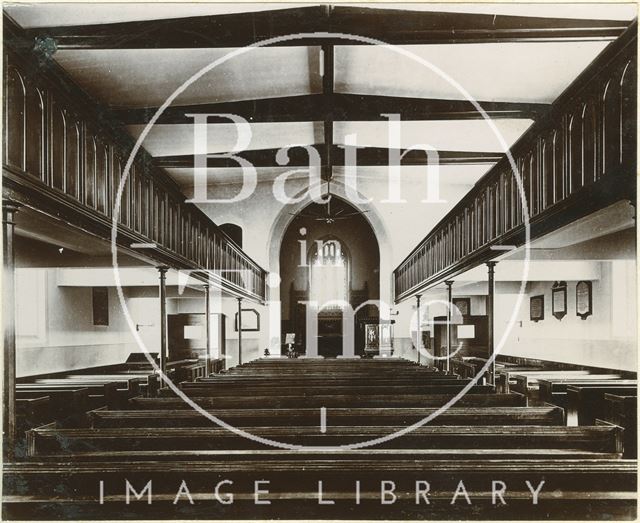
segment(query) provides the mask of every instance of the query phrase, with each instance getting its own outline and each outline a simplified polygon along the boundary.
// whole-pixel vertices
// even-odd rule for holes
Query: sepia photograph
[[[637,3],[343,2],[3,2],[2,194],[3,198],[2,521],[220,520],[379,521],[636,520],[638,507],[637,418],[638,316],[637,219]]]

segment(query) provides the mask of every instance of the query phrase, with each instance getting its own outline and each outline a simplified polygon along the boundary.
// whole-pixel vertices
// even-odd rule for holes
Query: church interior
[[[18,520],[177,519],[635,519],[637,500],[637,267],[636,244],[637,5],[633,4],[315,4],[239,3],[17,4],[3,5],[3,519]]]

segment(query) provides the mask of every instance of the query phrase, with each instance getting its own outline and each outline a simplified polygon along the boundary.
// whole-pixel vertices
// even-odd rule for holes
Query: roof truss
[[[388,120],[383,114],[399,114],[402,121],[453,120],[463,120],[480,119],[484,117],[471,102],[466,100],[432,99],[337,93],[329,93],[329,102],[326,94],[318,94],[181,106],[171,106],[164,110],[156,122],[160,124],[193,124],[193,118],[185,115],[198,113],[215,114],[233,114],[241,116],[251,122],[285,122],[324,121],[330,108],[332,121],[383,121]],[[490,118],[515,118],[536,119],[547,111],[551,104],[490,101],[478,101],[479,105]],[[147,124],[158,110],[158,106],[147,108],[128,108],[114,109],[114,114],[117,119],[126,125]]]
[[[27,31],[31,37],[52,38],[57,49],[133,49],[241,47],[268,39],[292,35],[307,34],[305,38],[290,39],[272,45],[318,45],[331,42],[335,45],[361,44],[366,42],[341,38],[330,39],[314,37],[311,33],[329,33],[359,36],[383,41],[395,45],[590,39],[617,38],[630,23],[626,21],[606,20],[587,20],[480,14],[414,11],[326,5],[311,6],[256,12],[105,24],[40,28]]]
[[[393,159],[404,152],[400,165],[409,166],[427,165],[428,161],[427,156],[424,151],[414,150],[397,150],[375,147],[357,148],[357,166],[387,166],[395,164]],[[504,156],[502,153],[486,152],[444,151],[438,151],[438,164],[442,165],[451,164],[494,164]],[[232,154],[247,160],[256,167],[280,167],[276,160],[278,149],[246,150]],[[194,168],[194,155],[177,155],[173,156],[155,157],[154,161],[159,166],[165,168]],[[323,144],[313,146],[318,152],[323,162],[323,166],[345,166],[345,148],[337,145],[331,146],[331,164],[326,163],[327,147]],[[289,161],[284,167],[305,167],[309,165],[309,156],[306,150],[301,147],[295,147],[288,150]],[[238,163],[232,158],[209,158],[207,160],[207,168],[229,168],[238,167]],[[232,153],[219,153],[227,155]]]

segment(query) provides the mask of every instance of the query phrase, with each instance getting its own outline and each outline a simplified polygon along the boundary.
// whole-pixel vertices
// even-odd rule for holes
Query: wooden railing
[[[117,192],[133,142],[117,125],[108,123],[81,91],[65,78],[50,60],[43,63],[28,49],[22,49],[20,36],[12,33],[5,18],[4,89],[4,144],[3,167],[4,196],[41,210],[47,209],[74,225],[109,239]],[[141,148],[133,163],[125,183],[118,216],[118,245],[126,250],[133,243],[152,243],[157,246],[144,253],[160,263],[178,269],[219,271],[219,285],[234,294],[261,301],[265,299],[265,271],[247,256],[231,239],[194,205],[188,204],[176,184],[160,169],[154,166],[151,157]]]
[[[635,200],[636,154],[636,116],[637,26],[635,22],[621,37],[610,45],[567,89],[552,106],[549,114],[535,123],[511,149],[521,180],[529,217],[531,240],[551,230],[621,199]],[[436,226],[394,271],[395,301],[400,301],[445,279],[499,255],[493,245],[522,245],[525,241],[525,211],[516,177],[508,159],[504,158],[494,166]]]

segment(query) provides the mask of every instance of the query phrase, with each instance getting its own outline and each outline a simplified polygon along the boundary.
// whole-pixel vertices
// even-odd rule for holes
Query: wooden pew
[[[214,377],[236,378],[255,377],[285,377],[283,378],[298,377],[327,376],[364,377],[372,377],[372,371],[340,369],[301,369],[297,371],[294,369],[268,369],[263,371],[227,372],[216,375]],[[452,376],[441,372],[435,372],[427,369],[413,368],[400,371],[391,369],[375,371],[376,377],[403,377],[420,376],[432,378],[443,376]]]
[[[599,384],[568,385],[567,389],[567,423],[572,425],[575,424],[580,426],[587,425],[593,425],[597,419],[606,419],[606,414],[607,404],[604,398],[604,394],[608,393],[613,394],[624,394],[628,395],[637,394],[637,384],[625,385],[616,386],[613,381],[611,385]]]
[[[118,388],[127,390],[129,398],[143,392],[147,397],[154,397],[157,393],[160,381],[158,375],[151,373],[144,373],[129,371],[124,371],[116,371],[109,373],[106,372],[94,374],[89,373],[60,375],[56,378],[37,379],[32,383],[46,383],[69,382],[82,384],[87,383],[116,383]]]
[[[207,375],[218,374],[222,373],[225,369],[224,370],[225,364],[225,360],[221,358],[211,358],[208,362],[207,371]]]
[[[450,460],[489,459],[493,460],[516,459],[542,460],[550,458],[564,460],[568,459],[599,460],[611,460],[621,458],[618,452],[595,452],[587,450],[534,448],[516,449],[483,448],[479,449],[386,449],[372,448],[365,452],[359,449],[329,449],[318,450],[308,449],[292,452],[284,449],[220,450],[163,450],[89,451],[71,453],[39,454],[34,459],[50,461],[118,461],[126,459],[142,462],[149,461],[174,461],[178,459],[191,461],[256,459],[262,461],[281,459],[304,461],[320,456],[324,459],[347,460],[361,459],[363,455],[381,460],[407,459],[412,457],[423,460]]]
[[[45,396],[49,398],[49,412],[55,419],[62,420],[71,419],[90,410],[92,406],[89,399],[89,390],[84,387],[79,387],[73,388],[61,387],[32,386],[25,384],[16,384],[16,397],[19,399],[28,399],[39,398]]]
[[[18,397],[16,401],[17,425],[19,434],[23,435],[26,431],[48,423],[54,420],[52,403],[49,395],[42,395],[37,397]]]
[[[628,380],[616,379],[609,376],[602,379],[598,379],[598,375],[589,375],[573,378],[555,378],[538,379],[539,393],[540,400],[566,408],[567,402],[567,387],[571,385],[613,385],[617,386],[624,385],[632,385],[637,382],[634,380]]]
[[[138,395],[140,391],[140,384],[146,382],[148,376],[140,377],[133,377],[118,375],[106,375],[102,376],[90,375],[74,375],[66,377],[53,379],[37,379],[32,383],[39,384],[62,384],[81,385],[90,387],[103,385],[109,388],[113,388],[114,384],[117,390],[123,391],[132,396]]]
[[[476,367],[474,364],[465,361],[461,359],[451,359],[451,366],[453,373],[454,373],[462,378],[466,378],[468,379],[476,377]]]
[[[392,449],[567,449],[595,452],[614,453],[619,451],[619,430],[612,426],[567,427],[563,426],[485,426],[481,425],[463,426],[438,426],[427,424],[408,433],[376,444],[375,448]],[[218,450],[238,450],[265,449],[265,444],[233,433],[227,429],[216,426],[212,423],[212,427],[162,428],[103,428],[99,430],[83,428],[73,429],[46,427],[33,429],[27,433],[28,447],[31,456],[66,453],[72,454],[90,451],[107,451]],[[286,444],[323,447],[355,444],[395,434],[398,427],[344,427],[328,425],[326,433],[320,433],[317,426],[287,427],[244,427],[247,433]]]
[[[503,407],[499,410],[469,407],[451,407],[430,420],[428,425],[560,425],[564,423],[564,411],[558,407]],[[110,410],[100,409],[89,412],[93,428],[176,427],[211,427],[212,421],[196,411],[187,409],[173,410]],[[305,426],[320,427],[320,409],[259,409],[219,409],[206,411],[210,414],[235,427]],[[419,422],[428,416],[434,415],[438,409],[428,408],[334,408],[326,412],[327,424],[333,424],[337,426],[394,426],[398,428]]]
[[[223,373],[212,376],[210,378],[233,379],[245,379],[250,378],[275,379],[306,378],[321,377],[365,378],[372,379],[371,372],[347,372],[343,370],[339,370],[325,369],[325,370],[293,372],[294,371],[280,372],[276,370],[271,370],[263,372]],[[405,372],[383,371],[377,372],[374,379],[393,378],[420,379],[456,379],[457,375],[431,372],[426,370],[412,369]]]
[[[264,388],[254,387],[248,388],[216,387],[211,384],[191,383],[181,383],[181,388],[184,393],[190,396],[206,397],[211,396],[232,396],[243,390],[245,394],[254,394],[258,397],[263,394],[283,395],[287,394],[304,395],[321,395],[327,391],[327,386],[291,387],[279,387],[275,386]],[[401,394],[448,394],[460,392],[467,384],[462,379],[459,384],[443,385],[429,384],[413,386],[381,386],[377,385],[348,387],[344,386],[331,387],[332,394],[356,395],[361,394],[386,394],[390,395]],[[487,393],[493,392],[493,387],[486,385],[476,385],[469,388],[468,394]],[[160,396],[165,397],[175,395],[171,389],[161,389]]]
[[[46,379],[41,382],[21,384],[16,385],[36,390],[40,389],[45,390],[59,389],[60,390],[71,389],[80,387],[88,390],[89,393],[90,403],[93,408],[104,405],[117,406],[121,404],[121,399],[126,399],[129,395],[128,389],[122,388],[122,383],[107,381],[62,380]]]
[[[472,378],[481,373],[483,368],[487,365],[488,359],[475,356],[464,356],[459,359],[455,358],[452,361],[453,370],[462,377]],[[502,362],[493,360],[497,376],[500,370],[511,367],[518,367],[515,364]],[[455,371],[457,367],[459,372]]]
[[[399,358],[381,358],[376,360],[363,358],[345,359],[322,358],[318,359],[313,359],[299,358],[295,359],[281,358],[272,358],[267,357],[263,358],[258,358],[244,363],[234,368],[254,368],[258,367],[292,365],[296,364],[302,366],[339,366],[356,365],[365,366],[363,365],[388,366],[404,367],[411,366],[419,366],[415,361]]]
[[[629,395],[605,393],[603,398],[608,405],[606,412],[608,417],[604,420],[624,428],[623,439],[624,457],[635,459],[637,456],[637,395]]]
[[[373,368],[377,372],[384,372],[390,370],[397,372],[424,371],[435,372],[435,369],[407,362],[399,364],[397,360],[393,361],[371,360],[357,360],[353,361],[345,360],[314,360],[288,359],[286,360],[274,360],[268,363],[250,363],[234,367],[226,371],[225,374],[261,373],[276,372],[280,373],[287,372],[321,372],[328,373],[329,371],[342,372],[346,371],[363,372],[370,372]]]
[[[635,507],[637,463],[621,459],[621,429],[613,425],[570,427],[562,426],[562,409],[555,407],[526,408],[526,398],[520,394],[496,395],[492,387],[476,385],[453,406],[427,424],[394,438],[395,431],[425,417],[447,402],[469,382],[403,361],[257,360],[220,376],[181,384],[184,391],[199,404],[245,432],[290,446],[314,446],[318,448],[301,450],[271,447],[213,423],[164,390],[162,398],[130,398],[126,410],[98,409],[89,414],[93,427],[50,425],[27,432],[29,462],[7,464],[4,470],[5,516],[61,518],[71,513],[77,519],[94,516],[139,519],[146,516],[158,518],[300,517],[343,518],[351,514],[376,519],[410,515],[415,519],[438,516],[468,520],[470,510],[464,502],[452,506],[450,497],[461,479],[474,500],[473,516],[485,519],[540,516],[540,519],[626,514]],[[362,496],[369,508],[342,506],[342,511],[324,512],[314,496],[319,478],[324,481],[327,494],[336,497],[336,507],[353,491],[355,480],[363,480]],[[238,504],[226,511],[220,504],[197,506],[221,477],[234,482]],[[252,503],[253,480],[265,477],[284,504],[269,512]],[[392,479],[408,497],[386,514],[380,505],[380,481]],[[152,479],[154,504],[124,502],[125,479],[140,489]],[[415,507],[415,493],[402,483],[427,479],[432,485],[433,504]],[[497,512],[488,493],[494,478],[507,482],[512,499]],[[187,481],[197,504],[172,504],[182,479]],[[532,505],[524,480],[546,482],[540,505]],[[361,445],[375,438],[384,439],[371,448],[352,449],[332,448],[348,444]],[[99,481],[104,481],[107,497],[104,505],[96,503]],[[326,407],[326,431],[320,430],[320,408]]]
[[[176,368],[176,381],[194,381],[199,378],[204,378],[207,374],[207,366],[205,362],[199,362],[185,365]]]
[[[269,379],[249,377],[240,378],[224,376],[218,377],[200,378],[196,380],[196,384],[200,386],[204,385],[221,388],[245,389],[243,388],[262,389],[271,388],[275,385],[282,387],[335,387],[344,387],[367,386],[371,384],[371,377],[343,377],[337,376],[313,377]],[[388,386],[457,385],[470,381],[457,378],[446,377],[432,378],[392,378],[380,377],[374,381],[377,386]]]
[[[510,384],[510,390],[524,394],[528,394],[532,390],[538,390],[538,379],[553,378],[568,378],[583,377],[589,375],[589,371],[576,370],[570,371],[529,370],[518,372],[509,372],[512,381]],[[617,374],[615,379],[621,378]]]
[[[364,376],[371,376],[373,369],[345,368],[340,367],[332,368],[307,368],[303,367],[295,368],[270,368],[262,370],[246,369],[239,371],[234,368],[221,374],[224,376],[280,376],[337,375]],[[445,373],[435,371],[425,367],[411,367],[398,369],[390,368],[375,370],[376,376],[409,376],[414,375],[435,376],[446,375]]]
[[[558,461],[542,459],[536,462],[534,471],[529,460],[510,459],[488,462],[484,460],[461,461],[409,459],[403,460],[380,460],[365,457],[363,451],[361,459],[347,460],[340,469],[330,468],[331,460],[319,458],[308,461],[302,469],[297,459],[271,460],[261,462],[234,460],[159,462],[133,462],[79,463],[73,464],[74,474],[52,462],[8,463],[5,469],[5,479],[20,475],[24,482],[9,481],[8,495],[16,494],[30,486],[32,495],[51,495],[49,484],[57,484],[57,495],[90,495],[95,504],[98,482],[94,480],[99,477],[108,484],[128,478],[139,487],[151,479],[156,479],[158,492],[164,488],[174,493],[184,477],[194,478],[191,484],[194,489],[205,487],[211,492],[211,482],[217,477],[229,478],[253,490],[253,481],[242,481],[242,474],[270,478],[274,487],[291,489],[292,484],[311,493],[317,493],[318,477],[327,479],[326,485],[346,487],[352,491],[355,480],[365,476],[379,485],[380,480],[403,477],[409,480],[424,479],[425,470],[429,470],[429,479],[440,488],[453,484],[453,489],[462,478],[469,490],[487,486],[487,478],[499,477],[505,481],[513,481],[513,488],[528,490],[522,479],[523,475],[535,484],[545,477],[547,491],[552,492],[561,485],[561,490],[567,491],[566,485],[574,484],[576,491],[589,487],[596,492],[611,490],[635,491],[637,469],[634,460],[599,460],[579,462],[570,459],[560,467]],[[63,469],[69,475],[64,482],[55,482]],[[37,480],[47,475],[54,481],[48,484]],[[120,481],[119,488],[124,490],[124,481]],[[516,477],[521,484],[516,488]],[[170,478],[177,481],[165,481]]]
[[[608,415],[607,420],[618,425],[623,426],[631,421],[635,421],[637,417],[637,394],[621,394],[605,393],[604,397],[605,401],[609,403]]]
[[[516,383],[514,376],[520,372],[535,371],[541,371],[546,370],[542,367],[526,366],[511,366],[500,368],[496,367],[496,388],[499,393],[507,393],[511,391],[511,386]]]
[[[108,479],[114,483],[101,505],[87,496],[42,496],[38,498],[16,495],[7,496],[5,500],[5,518],[16,520],[64,520],[68,514],[75,514],[78,520],[122,519],[131,520],[199,520],[295,520],[301,518],[300,513],[310,520],[342,520],[348,514],[369,520],[381,519],[388,520],[422,520],[426,510],[434,520],[465,520],[472,508],[474,518],[485,520],[502,519],[513,522],[527,514],[527,519],[543,520],[553,515],[563,519],[590,520],[597,514],[605,514],[613,520],[630,519],[635,512],[637,495],[629,489],[623,490],[610,489],[595,493],[584,490],[540,492],[537,505],[532,505],[530,492],[520,490],[522,484],[516,483],[518,490],[510,488],[504,505],[495,506],[489,487],[468,488],[468,494],[473,504],[470,508],[462,498],[458,496],[456,504],[451,505],[453,491],[433,491],[428,495],[429,505],[415,503],[415,490],[402,483],[396,486],[397,499],[393,504],[380,505],[380,485],[375,486],[372,481],[359,495],[360,504],[355,505],[355,493],[346,494],[338,488],[323,491],[323,500],[333,500],[334,504],[318,505],[317,492],[294,491],[288,492],[271,492],[260,497],[272,502],[267,505],[256,505],[252,492],[233,492],[233,505],[228,507],[215,500],[211,490],[193,489],[194,505],[190,504],[183,495],[175,505],[176,492],[155,492],[152,504],[147,504],[146,495],[139,502],[131,495],[131,503],[127,504],[119,479],[112,479],[112,474]],[[136,477],[135,489],[141,490],[146,483],[143,477]],[[222,498],[229,495],[223,490]],[[175,481],[175,475],[167,481]]]
[[[258,398],[251,395],[244,395],[220,397],[190,397],[196,404],[206,409],[221,408],[290,408],[295,407],[308,408],[357,407],[440,407],[448,403],[455,396],[438,394],[422,395],[361,395],[356,398],[347,396],[323,394],[319,396],[297,396],[291,395],[281,396],[269,395]],[[456,402],[454,406],[479,407],[507,407],[526,406],[526,398],[522,395],[515,393],[509,394],[465,394]],[[170,397],[164,398],[134,398],[129,401],[129,408],[154,409],[192,409],[182,398]]]

